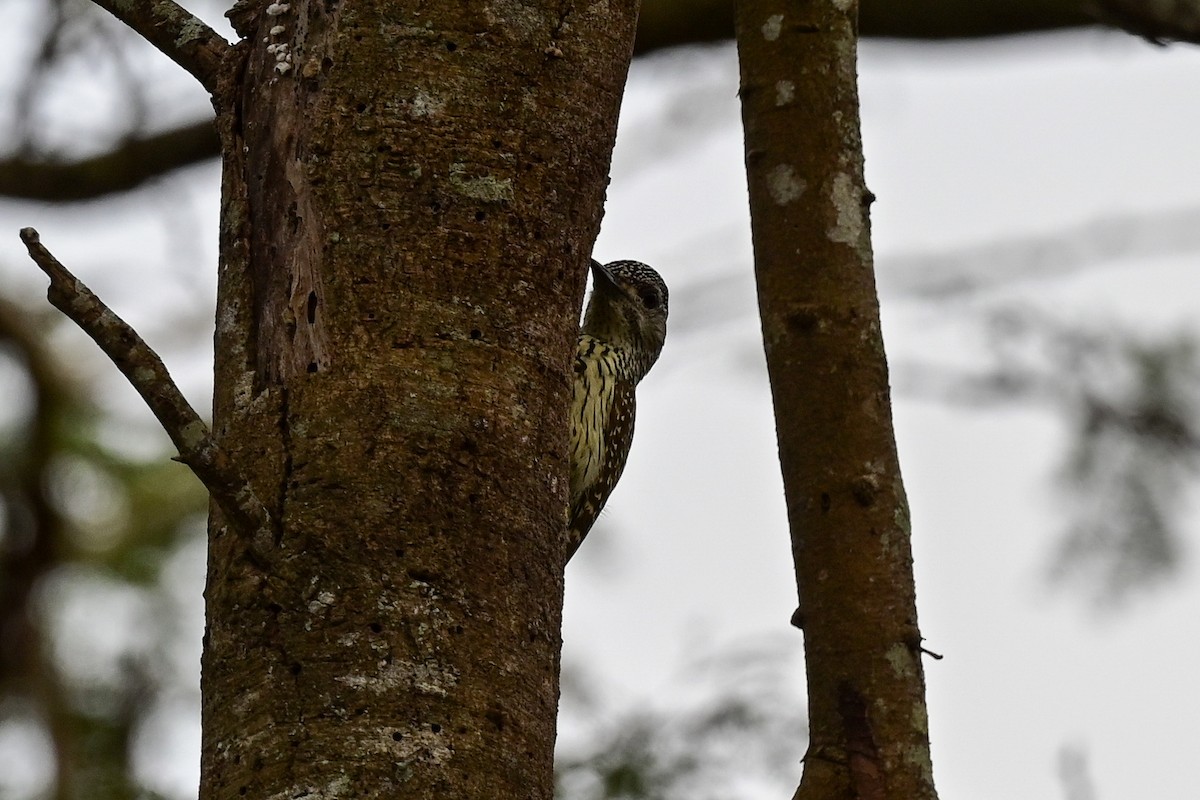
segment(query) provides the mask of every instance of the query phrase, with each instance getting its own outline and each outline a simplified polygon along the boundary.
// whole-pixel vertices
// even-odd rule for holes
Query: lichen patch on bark
[[[806,189],[806,182],[796,175],[794,166],[786,164],[778,164],[767,174],[767,185],[771,196],[777,205],[787,205],[800,197]]]
[[[775,106],[783,106],[793,102],[795,95],[795,84],[792,80],[781,79],[775,82]]]
[[[773,42],[779,39],[782,30],[783,14],[771,14],[761,28],[762,36],[766,41]]]
[[[863,232],[863,218],[861,196],[852,177],[844,172],[839,172],[834,177],[831,189],[831,201],[836,213],[835,223],[828,231],[829,238],[833,241],[853,246],[857,246],[861,240]]]

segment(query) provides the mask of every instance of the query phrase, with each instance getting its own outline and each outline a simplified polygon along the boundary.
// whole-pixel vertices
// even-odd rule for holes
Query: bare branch
[[[1200,42],[1200,17],[1194,0],[903,0],[863,3],[858,14],[861,37],[936,40],[1007,36],[1038,32],[1084,28],[1104,24],[1161,43],[1172,41]],[[641,5],[635,51],[638,55],[680,45],[727,40],[733,37],[733,0],[644,0]]]
[[[254,551],[259,551],[271,538],[269,513],[207,427],[176,386],[160,358],[131,327],[113,312],[85,285],[74,276],[41,244],[38,232],[32,228],[22,228],[20,235],[31,257],[51,281],[47,296],[50,303],[65,314],[95,341],[140,394],[164,428],[179,452],[179,460],[191,469],[205,486],[231,526],[252,537]]]
[[[1176,0],[1095,0],[1093,12],[1100,19],[1156,44],[1164,45],[1172,41],[1200,44],[1200,7],[1196,3]]]
[[[210,94],[215,92],[220,67],[231,46],[224,38],[199,19],[171,0],[93,0],[95,4],[109,12],[127,25],[196,78]]]
[[[133,138],[117,144],[112,150],[83,160],[68,162],[42,161],[21,157],[0,160],[0,196],[51,202],[68,202],[86,200],[133,189],[170,171],[217,157],[220,152],[219,140],[212,122],[208,120],[143,138]]]

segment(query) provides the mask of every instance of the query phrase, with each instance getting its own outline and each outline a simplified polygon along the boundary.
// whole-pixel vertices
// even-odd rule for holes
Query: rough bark
[[[856,79],[855,2],[845,0],[782,5],[772,0],[741,0],[737,15],[742,103],[759,303],[774,405],[800,603],[794,620],[804,631],[811,741],[797,798],[817,800],[852,797],[921,800],[935,797],[929,750],[920,636],[917,625],[908,515],[892,428],[887,368],[880,329],[868,224],[869,193],[864,184]]]
[[[632,46],[635,12],[632,2],[585,6],[503,3],[486,6],[409,2],[296,0],[286,4],[239,4],[230,14],[243,37],[222,76],[216,103],[224,158],[214,430],[279,521],[273,555],[249,558],[248,543],[214,517],[211,522],[203,692],[202,800],[254,797],[550,798],[558,682],[566,494],[567,372],[590,247],[597,231],[619,103]]]

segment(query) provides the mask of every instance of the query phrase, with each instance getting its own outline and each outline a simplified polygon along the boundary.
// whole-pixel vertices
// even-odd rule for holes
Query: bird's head
[[[665,341],[668,310],[668,290],[660,275],[648,265],[635,261],[616,261],[603,265],[593,259],[591,267],[594,287],[584,318],[582,331],[617,347],[628,348],[645,360],[643,371],[648,370],[657,358]]]

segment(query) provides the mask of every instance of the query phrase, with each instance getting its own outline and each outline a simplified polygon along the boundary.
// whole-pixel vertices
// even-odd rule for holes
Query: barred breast
[[[575,552],[592,526],[621,475],[630,449],[635,419],[635,382],[625,375],[624,360],[618,350],[587,334],[579,336],[574,366],[574,379],[571,409],[570,458],[570,508],[568,558]]]

